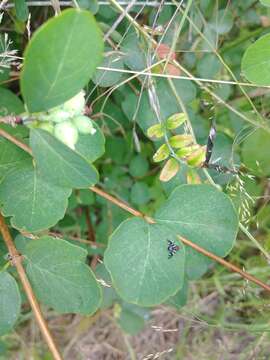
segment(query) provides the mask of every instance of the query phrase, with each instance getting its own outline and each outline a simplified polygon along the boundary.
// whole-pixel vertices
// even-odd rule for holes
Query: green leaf
[[[68,203],[68,197],[70,196],[71,190],[61,188],[45,181],[34,168],[29,166],[21,169],[20,168],[8,174],[0,185],[0,202],[4,216],[12,216],[11,222],[14,227],[21,230],[25,230],[29,232],[34,232],[46,229],[56,224],[64,216]]]
[[[15,280],[8,272],[2,271],[0,274],[0,336],[1,336],[8,332],[13,328],[20,313],[21,303],[21,298],[18,286]]]
[[[270,85],[270,45],[269,47],[270,39],[270,34],[266,34],[260,38],[251,45],[247,49],[242,59],[242,63],[241,65],[244,76],[251,82],[258,85]]]
[[[92,79],[93,82],[97,85],[101,87],[109,87],[119,82],[123,79],[124,75],[121,71],[103,70],[97,70],[94,75]],[[101,65],[100,64],[101,67],[113,69],[120,70],[124,69],[124,65],[122,57],[123,56],[118,53],[120,52],[114,52],[110,51],[110,52],[104,55],[105,56]]]
[[[24,167],[26,164],[31,162],[32,160],[31,156],[18,147],[12,143],[1,137],[0,138],[0,183],[7,174],[12,171],[20,167]]]
[[[13,115],[17,115],[25,111],[24,108],[23,104],[19,98],[13,93],[10,90],[0,87],[0,116]]]
[[[141,43],[139,38],[136,32],[132,32],[126,36],[125,37],[122,43],[121,50],[124,54],[124,55],[123,59],[126,66],[132,70],[140,71],[141,70],[145,69],[147,66],[146,52],[147,50],[143,44]]]
[[[72,188],[87,188],[95,184],[98,180],[98,174],[94,166],[79,154],[72,150],[49,133],[43,130],[37,129],[31,129],[30,136],[30,145],[39,170],[42,176],[50,182],[58,186]]]
[[[59,313],[68,313],[93,314],[97,309],[101,301],[101,290],[89,266],[85,263],[87,255],[87,251],[64,240],[46,236],[31,242],[26,246],[24,254],[27,266],[26,270],[35,292],[39,300],[43,303],[51,307]]]
[[[26,21],[28,17],[29,13],[27,5],[25,0],[14,0],[15,2],[15,10],[17,18],[21,21]]]
[[[134,177],[141,177],[145,176],[149,169],[149,165],[147,159],[141,155],[140,154],[133,157],[130,162],[129,169],[130,174]]]
[[[171,231],[167,226],[155,224],[149,224],[142,219],[137,218],[133,218],[123,222],[114,232],[109,241],[108,247],[105,253],[104,262],[106,267],[110,273],[114,288],[125,301],[142,306],[148,306],[160,304],[173,295],[183,286],[185,255],[184,248],[181,243],[177,243],[175,232]],[[174,241],[180,248],[172,258],[168,260],[167,239]]]
[[[149,188],[147,184],[143,182],[137,182],[132,186],[131,191],[131,201],[136,205],[142,205],[147,203],[150,199],[150,193]]]
[[[261,176],[270,176],[269,146],[270,140],[270,134],[262,129],[258,129],[246,138],[243,144],[242,151],[242,158],[245,165],[251,170],[254,175]]]
[[[102,131],[101,130],[95,122],[93,122],[93,125],[96,130],[95,134],[91,135],[87,134],[86,135],[80,134],[77,142],[75,146],[76,151],[80,154],[88,161],[92,163],[103,155],[105,151],[105,138]]]
[[[94,14],[96,14],[98,11],[99,7],[98,0],[77,0],[77,2],[80,8],[83,9],[89,10]]]
[[[188,283],[187,279],[185,279],[183,287],[173,296],[169,298],[166,302],[166,304],[174,307],[177,309],[181,309],[182,307],[186,305],[188,298]]]
[[[238,228],[238,218],[235,210],[229,197],[211,185],[183,185],[176,188],[172,193],[166,202],[156,213],[155,219],[159,224],[163,224],[169,227],[177,233],[205,249],[219,256],[223,257],[227,255],[233,247]],[[197,252],[190,247],[186,247],[186,271],[188,278],[193,279],[199,277],[205,272],[210,261],[207,257]]]
[[[123,304],[125,305],[121,306],[120,315],[117,321],[122,330],[127,333],[131,335],[135,335],[143,329],[145,325],[145,321],[148,314],[147,313],[147,309],[142,308],[137,306],[133,304]]]
[[[213,78],[217,75],[221,68],[221,63],[215,54],[208,53],[210,54],[206,54],[198,61],[197,66],[197,70],[200,77],[209,78]]]
[[[225,9],[220,10],[216,13],[214,13],[213,17],[209,23],[210,28],[212,28],[216,33],[221,35],[229,32],[233,26],[233,17],[231,12],[228,7]]]
[[[103,46],[102,34],[90,12],[85,10],[68,9],[64,11],[58,16],[49,20],[35,32],[24,54],[24,64],[20,83],[23,96],[29,111],[34,112],[44,111],[61,104],[75,95],[86,85],[102,58]]]

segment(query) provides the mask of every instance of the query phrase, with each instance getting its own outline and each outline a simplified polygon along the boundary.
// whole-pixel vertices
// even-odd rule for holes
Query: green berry
[[[85,105],[85,97],[84,99],[85,93],[86,92],[82,91],[75,96],[66,102],[64,103],[63,108],[66,111],[70,113],[71,117],[74,116],[78,115],[83,114]]]
[[[75,126],[79,132],[79,133],[84,134],[91,134],[91,135],[95,134],[96,130],[93,126],[92,122],[91,121],[87,116],[81,115],[79,116],[77,116],[72,119],[72,122]]]
[[[37,128],[42,129],[52,134],[54,133],[54,126],[51,122],[43,121],[41,123],[40,121],[37,125]]]
[[[75,149],[75,145],[78,139],[78,132],[76,128],[71,122],[72,121],[65,121],[55,125],[54,132],[55,137],[57,138],[68,146],[74,150]]]
[[[61,123],[61,122],[69,120],[70,116],[71,117],[69,112],[64,110],[60,108],[53,110],[49,112],[48,119],[46,120],[51,121],[57,123]]]

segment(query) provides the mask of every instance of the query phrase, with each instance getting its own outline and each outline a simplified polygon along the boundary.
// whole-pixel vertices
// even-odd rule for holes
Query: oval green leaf
[[[270,85],[270,34],[267,34],[258,39],[258,40],[248,47],[242,59],[242,71],[245,77],[251,82],[258,85]]]
[[[68,199],[72,190],[59,187],[45,181],[32,166],[24,168],[19,168],[8,174],[0,185],[0,203],[4,216],[12,216],[11,222],[14,228],[30,232],[34,232],[46,229],[56,224],[64,216],[68,203]]]
[[[33,154],[42,177],[48,181],[58,186],[70,188],[87,188],[95,184],[98,180],[98,174],[94,166],[79,154],[75,152],[58,140],[48,132],[40,129],[31,129],[30,136],[30,145],[33,151]]]
[[[270,142],[270,134],[262,129],[258,129],[247,137],[243,144],[242,151],[242,158],[245,165],[251,170],[254,175],[261,176],[270,176],[269,146]]]
[[[183,245],[177,241],[176,234],[164,225],[150,224],[141,219],[133,218],[123,222],[115,231],[111,236],[108,247],[105,253],[104,263],[111,276],[114,288],[122,298],[128,302],[143,306],[150,306],[160,304],[173,295],[183,286],[184,276],[185,254]],[[180,248],[172,258],[168,259],[168,240],[174,241]]]
[[[101,301],[101,290],[90,268],[86,263],[87,251],[64,240],[45,236],[38,240],[29,242],[26,246],[24,253],[27,265],[26,270],[34,289],[36,295],[40,301],[49,306],[60,313],[69,313],[92,314],[97,310]]]
[[[17,146],[3,138],[0,137],[0,155],[1,153],[0,160],[0,183],[7,174],[12,171],[18,169],[16,168],[24,167],[26,164],[31,162],[31,156],[25,152]]]
[[[102,58],[103,46],[102,34],[93,16],[88,10],[69,9],[64,11],[59,16],[49,20],[35,32],[25,52],[23,69],[20,83],[23,96],[29,112],[35,112],[44,111],[63,103],[75,95],[86,85]]]
[[[93,122],[93,125],[96,130],[95,134],[91,135],[87,134],[86,135],[82,134],[79,135],[79,138],[75,146],[76,151],[80,154],[88,161],[92,163],[103,155],[105,151],[105,138],[102,131],[101,130],[95,122]]]
[[[205,249],[219,256],[224,257],[229,253],[233,246],[236,236],[238,228],[238,216],[229,197],[211,185],[183,185],[176,188],[165,203],[156,214],[155,219],[158,223],[163,224],[169,227],[177,233]],[[189,247],[186,247],[186,270],[187,276],[191,279],[199,277],[206,271],[210,262],[208,258]]]
[[[21,298],[18,286],[14,278],[7,272],[3,271],[4,272],[0,272],[0,336],[1,336],[8,332],[13,328],[20,313],[21,303]]]
[[[22,102],[14,93],[7,89],[3,88],[0,87],[0,116],[13,115],[17,115],[23,112],[24,112],[24,107]]]
[[[16,16],[20,21],[26,21],[29,15],[28,7],[26,1],[27,0],[14,0],[15,4],[15,8]]]

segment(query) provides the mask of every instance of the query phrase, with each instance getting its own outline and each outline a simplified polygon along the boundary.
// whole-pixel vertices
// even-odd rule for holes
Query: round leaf
[[[98,180],[98,174],[94,166],[79,154],[73,151],[45,130],[31,129],[30,138],[30,144],[39,170],[43,177],[54,184],[62,187],[77,188],[87,188],[95,184]]]
[[[149,169],[149,165],[147,159],[141,155],[139,154],[131,159],[129,167],[129,171],[132,176],[135,177],[143,177],[147,173]]]
[[[85,263],[87,255],[87,251],[66,241],[46,236],[34,241],[29,242],[26,247],[23,254],[25,256],[27,265],[26,270],[35,292],[40,301],[56,310],[58,313],[66,313],[71,312],[83,314],[93,314],[97,309],[101,301],[101,290],[89,266]]]
[[[150,193],[149,188],[147,184],[143,182],[137,182],[132,186],[131,191],[131,202],[137,205],[142,205],[147,203],[150,199]]]
[[[95,134],[90,135],[88,134],[84,135],[80,133],[79,138],[75,146],[76,151],[82,155],[87,160],[92,163],[93,162],[103,155],[105,151],[105,138],[103,134],[103,133],[95,122],[93,122],[93,125],[96,130]]]
[[[0,272],[0,336],[6,333],[12,329],[20,313],[21,303],[21,298],[18,286],[14,278],[7,272]]]
[[[156,221],[169,227],[180,235],[197,244],[203,248],[219,256],[224,257],[229,253],[233,246],[236,236],[238,228],[238,217],[231,201],[229,197],[211,185],[183,185],[176,188],[172,193],[165,204],[160,208],[155,217]],[[189,247],[186,247],[186,271],[189,278],[196,278],[201,276],[207,269],[209,262],[208,258]]]
[[[49,20],[35,32],[24,54],[24,64],[21,79],[21,88],[23,96],[29,111],[34,112],[44,111],[63,103],[78,93],[87,83],[94,72],[102,57],[103,45],[102,34],[96,23],[95,19],[89,11],[74,9],[69,9],[64,11],[58,16]]]
[[[17,169],[8,174],[0,185],[0,204],[2,207],[4,216],[12,216],[11,223],[16,228],[30,232],[40,231],[48,228],[54,225],[64,216],[68,203],[68,197],[70,196],[71,190],[61,188],[50,183],[45,182],[43,178],[38,174],[36,170],[31,167],[26,167],[28,168]]]
[[[270,85],[270,34],[267,34],[258,39],[258,40],[248,47],[243,57],[242,62],[242,71],[245,76],[249,81],[258,85]]]
[[[184,247],[177,240],[175,233],[165,226],[156,224],[149,224],[143,220],[138,218],[135,218],[125,221],[117,228],[110,239],[108,247],[105,253],[104,263],[110,273],[114,287],[121,297],[128,302],[134,303],[143,306],[157,305],[163,302],[169,297],[175,294],[183,285],[185,256]],[[174,256],[168,259],[167,240],[172,241],[180,247]]]

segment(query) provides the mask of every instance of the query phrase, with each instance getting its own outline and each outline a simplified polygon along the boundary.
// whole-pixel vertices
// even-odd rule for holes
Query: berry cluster
[[[51,133],[58,139],[64,143],[72,149],[75,149],[75,146],[78,140],[79,134],[89,134],[93,135],[96,131],[94,127],[90,118],[84,115],[85,107],[85,95],[84,91],[82,91],[63,104],[44,113],[37,114],[35,121],[32,122],[30,126],[33,127],[43,129]]]

